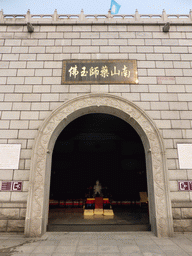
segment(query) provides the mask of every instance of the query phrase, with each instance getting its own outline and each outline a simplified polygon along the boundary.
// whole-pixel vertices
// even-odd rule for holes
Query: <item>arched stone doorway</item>
[[[102,232],[113,231],[146,231],[150,230],[148,206],[146,204],[140,205],[140,197],[139,193],[147,190],[146,168],[144,148],[140,137],[131,125],[120,118],[112,115],[101,113],[92,113],[78,117],[67,125],[59,135],[55,143],[52,155],[52,161],[50,187],[49,215],[47,229],[49,231],[72,231],[70,232],[79,231],[98,231]],[[93,187],[98,179],[102,187],[103,198],[109,198],[114,216],[95,215],[89,216],[84,216],[84,208],[86,203],[86,199],[94,197]],[[110,206],[104,205],[105,208]]]
[[[139,135],[143,144],[145,152],[148,187],[149,206],[151,229],[157,236],[162,237],[171,236],[173,233],[173,226],[168,180],[165,152],[162,138],[156,126],[146,113],[133,103],[122,98],[108,94],[88,94],[69,101],[65,103],[54,111],[44,122],[40,128],[33,149],[31,162],[29,191],[25,227],[25,235],[30,236],[40,236],[46,232],[46,227],[48,219],[49,194],[51,167],[52,152],[56,140],[62,130],[73,120],[83,115],[91,113],[102,113],[114,115],[122,119],[131,125]]]

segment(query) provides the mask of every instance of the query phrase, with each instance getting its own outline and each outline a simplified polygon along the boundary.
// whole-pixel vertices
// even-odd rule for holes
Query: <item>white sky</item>
[[[5,14],[25,14],[29,8],[32,14],[52,14],[56,8],[59,14],[79,14],[82,8],[86,14],[106,14],[110,7],[111,0],[38,0],[34,1],[30,0],[0,0],[0,10],[3,9]],[[119,14],[134,14],[137,8],[140,14],[161,14],[163,9],[165,9],[167,14],[188,14],[190,9],[192,9],[192,0],[169,0],[168,2],[165,0],[116,0],[121,6]]]

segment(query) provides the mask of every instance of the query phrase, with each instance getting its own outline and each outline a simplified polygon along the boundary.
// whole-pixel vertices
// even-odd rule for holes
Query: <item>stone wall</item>
[[[33,143],[38,130],[44,119],[50,115],[53,110],[68,100],[83,94],[92,93],[108,93],[120,96],[133,102],[143,109],[154,121],[159,129],[165,143],[170,183],[170,194],[173,205],[173,212],[175,231],[192,231],[191,219],[192,215],[192,192],[178,192],[177,180],[192,180],[192,170],[179,169],[177,149],[177,143],[192,143],[192,23],[188,19],[184,26],[183,21],[170,21],[171,25],[168,33],[162,32],[164,22],[149,21],[133,23],[113,20],[108,22],[104,21],[99,23],[95,21],[88,22],[72,21],[54,23],[46,21],[34,21],[34,33],[27,32],[27,26],[20,21],[16,22],[14,18],[5,20],[1,13],[0,18],[0,137],[0,143],[16,143],[22,145],[20,160],[18,170],[0,170],[0,180],[23,180],[23,192],[0,192],[0,224],[0,231],[23,230],[24,222],[24,210],[26,206],[31,154]],[[70,59],[133,59],[137,61],[139,83],[126,85],[121,84],[89,85],[61,85],[62,60]]]

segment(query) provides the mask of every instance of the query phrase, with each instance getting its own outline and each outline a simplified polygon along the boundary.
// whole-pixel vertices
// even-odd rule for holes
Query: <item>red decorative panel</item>
[[[11,191],[12,186],[12,182],[8,182],[2,181],[1,190],[4,191]]]
[[[178,187],[180,191],[192,191],[192,181],[178,181]]]
[[[22,182],[20,181],[2,181],[1,187],[1,191],[21,191],[22,189]]]

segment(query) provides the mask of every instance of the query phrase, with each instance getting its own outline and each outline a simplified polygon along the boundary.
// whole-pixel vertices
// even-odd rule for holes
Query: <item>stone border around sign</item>
[[[107,94],[88,94],[68,101],[54,111],[43,123],[39,130],[33,147],[30,172],[29,191],[28,195],[26,219],[25,222],[25,235],[32,237],[40,236],[45,233],[48,222],[49,196],[51,169],[51,162],[53,149],[57,138],[61,132],[70,122],[79,117],[91,113],[104,113],[116,116],[124,120],[134,128],[141,138],[145,151],[149,204],[149,211],[151,230],[159,237],[173,236],[173,223],[171,205],[169,194],[169,186],[165,152],[163,140],[155,124],[145,112],[133,103],[120,97]]]

